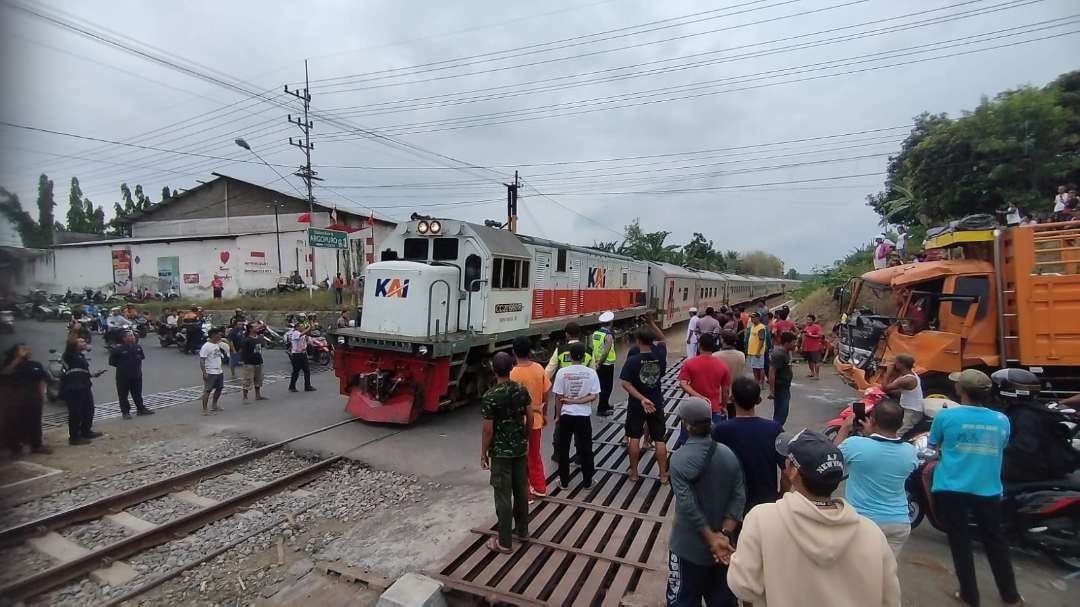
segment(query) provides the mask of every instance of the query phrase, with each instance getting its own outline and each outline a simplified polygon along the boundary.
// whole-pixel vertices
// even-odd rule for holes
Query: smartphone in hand
[[[862,426],[860,425],[866,420],[866,404],[862,402],[855,402],[853,405],[853,412],[854,416],[853,429],[856,432],[860,431]]]

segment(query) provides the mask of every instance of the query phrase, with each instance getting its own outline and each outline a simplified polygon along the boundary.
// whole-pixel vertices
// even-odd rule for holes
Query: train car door
[[[550,274],[551,258],[551,251],[536,250],[534,257],[534,274],[532,288],[532,295],[533,299],[532,314],[532,319],[539,319],[544,318],[546,313],[551,313],[551,310],[545,310],[545,295],[548,289],[548,278]]]

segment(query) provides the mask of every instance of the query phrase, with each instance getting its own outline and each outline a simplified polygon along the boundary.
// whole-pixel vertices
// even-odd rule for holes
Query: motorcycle
[[[265,340],[264,347],[271,349],[281,347],[285,347],[286,343],[283,334],[273,329],[270,325],[265,325],[261,333]]]
[[[72,317],[72,313],[70,307],[64,303],[55,303],[50,302],[37,304],[33,311],[33,316],[37,321],[58,320],[70,321]]]
[[[320,329],[314,329],[308,333],[308,344],[307,353],[309,360],[323,366],[329,365],[331,361],[331,351],[326,338]]]
[[[126,319],[123,319],[115,324],[107,324],[105,332],[105,342],[107,346],[118,344],[122,341],[123,335],[127,332],[135,329],[134,323]]]
[[[1069,570],[1080,571],[1080,482],[1073,477],[1049,481],[1005,485],[1002,505],[1002,519],[1011,545],[1043,553],[1056,564]],[[937,463],[936,452],[928,446],[928,435],[922,434],[913,441],[917,449],[919,464],[909,477],[906,484],[909,514],[913,530],[926,518],[939,531],[946,532],[931,496],[932,476]],[[974,537],[979,537],[976,524],[973,520],[969,522]]]
[[[179,329],[174,325],[163,325],[158,326],[159,345],[162,347],[167,347],[177,343],[177,336]]]
[[[209,333],[212,327],[212,322],[211,317],[207,316],[196,321],[197,325],[202,328],[197,342],[189,346],[188,341],[188,325],[180,326],[175,335],[175,343],[180,351],[186,353],[196,353],[208,339]]]
[[[77,323],[79,326],[79,337],[81,337],[89,343],[92,341],[92,324],[96,321],[87,315],[83,315],[73,320],[68,326],[69,330],[74,329]]]
[[[134,327],[137,334],[140,338],[146,338],[151,328],[152,323],[143,316],[136,316],[134,320]]]
[[[6,310],[0,310],[0,333],[14,333],[15,319],[15,313],[11,310],[4,309]]]

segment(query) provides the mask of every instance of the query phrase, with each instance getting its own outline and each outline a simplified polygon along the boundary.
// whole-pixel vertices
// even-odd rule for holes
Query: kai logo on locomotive
[[[375,291],[375,297],[398,298],[407,298],[409,289],[410,279],[386,278],[381,278],[376,280]]]
[[[588,288],[605,288],[606,284],[606,274],[604,268],[596,267],[594,268],[589,268],[588,275]]]

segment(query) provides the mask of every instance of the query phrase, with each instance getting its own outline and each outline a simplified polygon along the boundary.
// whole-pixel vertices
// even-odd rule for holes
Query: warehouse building
[[[184,298],[210,298],[213,278],[221,278],[225,297],[276,287],[280,277],[298,272],[306,284],[333,278],[338,271],[348,277],[373,261],[377,243],[395,228],[394,222],[316,203],[312,214],[307,200],[214,172],[214,178],[129,218],[130,237],[58,244],[29,262],[21,277],[25,288],[41,288],[52,292],[88,288],[124,293],[146,289],[154,292],[176,290]],[[309,227],[314,233],[316,247],[309,240]]]

